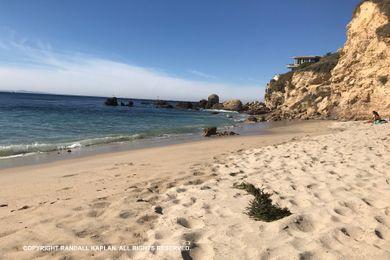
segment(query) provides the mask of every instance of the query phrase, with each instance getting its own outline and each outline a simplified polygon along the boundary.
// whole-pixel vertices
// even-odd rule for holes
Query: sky
[[[345,41],[346,27],[359,0],[275,0],[271,1],[255,0],[113,0],[68,0],[64,1],[40,0],[0,0],[0,90],[22,90],[64,94],[161,99],[196,101],[216,92],[222,99],[239,98],[245,101],[262,100],[266,83],[276,74],[286,72],[286,64],[291,62],[291,57],[298,55],[321,55],[341,48]]]

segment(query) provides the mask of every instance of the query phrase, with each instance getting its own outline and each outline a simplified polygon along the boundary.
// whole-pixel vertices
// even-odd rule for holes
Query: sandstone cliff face
[[[272,116],[273,119],[291,119],[298,118],[302,119],[311,118],[323,118],[329,116],[329,107],[331,91],[330,82],[331,76],[331,72],[338,62],[339,57],[338,53],[321,58],[319,62],[298,70],[281,75],[278,80],[271,80],[267,87],[265,97],[265,104],[273,111]]]
[[[333,112],[343,118],[351,119],[355,118],[359,119],[369,117],[372,110],[376,110],[382,115],[390,116],[390,80],[389,76],[390,68],[390,36],[388,28],[389,24],[390,0],[384,1],[364,1],[356,10],[353,18],[348,27],[347,40],[341,52],[341,57],[337,65],[332,72],[332,99],[335,103]]]
[[[390,13],[390,0],[365,0],[356,9],[352,20],[347,28],[347,41],[339,53],[322,58],[320,62],[295,71],[284,74],[276,81],[271,80],[266,90],[265,102],[268,107],[273,110],[273,119],[304,118],[328,118],[351,119],[362,119],[371,117],[372,110],[376,110],[383,116],[390,117],[390,25],[389,21]]]

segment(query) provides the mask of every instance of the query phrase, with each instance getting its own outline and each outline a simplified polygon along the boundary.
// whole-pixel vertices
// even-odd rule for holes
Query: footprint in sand
[[[371,207],[372,207],[372,205],[369,201],[368,199],[364,198],[362,198],[362,201],[367,205]]]
[[[72,187],[65,187],[63,188],[56,191],[63,191],[72,189]]]
[[[190,233],[184,233],[182,236],[183,242],[189,243],[189,245],[190,249],[194,249],[194,248],[198,247],[196,243],[197,240],[198,242],[201,237],[201,234],[196,232],[192,232]]]
[[[118,216],[123,219],[126,219],[132,216],[134,216],[134,214],[132,212],[128,211],[121,211]]]
[[[158,216],[154,215],[150,215],[146,214],[146,215],[141,216],[143,217],[138,218],[136,222],[139,224],[143,224],[149,222],[150,222],[158,218]]]
[[[201,176],[205,174],[204,172],[196,171],[194,171],[193,174],[193,176]]]
[[[376,230],[374,232],[377,237],[381,239],[384,239],[383,233],[378,229],[374,229]]]
[[[157,206],[154,208],[154,212],[158,214],[163,215],[163,208],[161,206]]]
[[[203,186],[199,189],[202,190],[207,190],[211,189],[211,187],[206,185]]]
[[[302,260],[307,260],[314,259],[314,254],[312,252],[306,251],[299,254],[299,259]]]
[[[16,210],[19,210],[17,211],[28,209],[31,207],[27,205],[24,206],[20,208]]]
[[[163,239],[163,235],[161,233],[157,232],[154,234],[155,239],[159,240],[162,239]]]
[[[76,176],[79,174],[70,174],[61,176],[63,178],[71,177]]]
[[[341,208],[335,208],[334,211],[336,213],[339,215],[344,216],[347,214],[346,210]]]
[[[113,167],[109,168],[107,168],[104,170],[110,171],[119,169],[119,167]]]
[[[200,179],[194,179],[196,180],[187,181],[189,182],[185,183],[185,185],[199,185],[203,183],[204,181]]]
[[[182,204],[184,207],[189,207],[193,205],[197,200],[196,198],[192,197],[191,196],[190,202],[189,202]]]
[[[347,229],[343,227],[343,228],[340,229],[341,232],[346,236],[350,237],[350,235],[347,230]]]
[[[318,185],[314,183],[313,183],[311,184],[310,184],[306,186],[308,189],[312,189],[316,187]]]
[[[203,209],[208,210],[210,209],[210,205],[208,204],[203,204],[202,207]]]
[[[83,238],[89,235],[90,233],[88,230],[84,229],[85,230],[78,231],[74,231],[75,236],[79,238]]]
[[[98,217],[103,214],[104,211],[96,210],[90,210],[87,214],[88,217],[94,218]]]
[[[305,232],[310,232],[314,230],[313,222],[311,221],[309,217],[300,215],[302,216],[297,216],[296,218],[292,219],[291,223],[287,226],[290,226],[300,231]]]
[[[131,162],[125,163],[127,162],[122,162],[124,163],[118,163],[114,165],[117,166],[121,166],[128,167],[126,166],[131,166],[135,165]]]
[[[186,228],[190,228],[190,224],[189,224],[188,220],[182,217],[178,217],[180,218],[177,218],[177,224],[178,224]]]
[[[236,192],[233,196],[234,198],[238,198],[242,196],[242,195],[239,191],[237,194]]]
[[[166,189],[170,189],[171,188],[176,187],[177,183],[175,182],[172,182],[168,183],[166,187],[168,188]]]
[[[375,216],[374,219],[379,223],[383,225],[388,228],[389,228],[389,226],[385,219],[383,217],[379,216]]]
[[[92,205],[91,208],[96,208],[100,209],[101,208],[105,208],[109,206],[111,204],[108,202],[103,201],[101,202],[97,202]]]

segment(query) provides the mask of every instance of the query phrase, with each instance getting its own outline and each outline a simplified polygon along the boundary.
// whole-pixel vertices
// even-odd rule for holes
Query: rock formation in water
[[[198,103],[198,107],[204,109],[208,106],[207,105],[208,101],[204,99],[200,100]]]
[[[105,102],[105,105],[110,106],[118,106],[118,101],[116,97],[111,97],[113,98],[107,98]]]
[[[134,102],[131,100],[129,100],[127,104],[128,107],[133,107],[134,106]]]
[[[223,102],[223,109],[227,110],[236,111],[241,111],[243,106],[242,102],[240,100],[236,99],[231,99],[233,100],[230,100]]]
[[[212,95],[209,95],[207,103],[206,108],[208,108],[208,109],[213,107],[215,105],[219,103],[219,96],[215,94],[210,94]]]
[[[203,135],[204,137],[219,136],[231,136],[238,135],[237,133],[230,131],[228,131],[218,132],[216,127],[208,127],[203,129]]]
[[[176,108],[183,109],[192,109],[194,108],[194,104],[191,102],[180,101],[180,103],[179,101],[176,105]]]
[[[155,102],[155,106],[158,108],[165,108],[172,109],[173,107],[168,101],[160,100],[156,100]]]
[[[390,116],[390,27],[389,19],[390,15],[390,0],[363,0],[356,9],[352,19],[347,28],[347,40],[343,48],[337,53],[325,56],[317,63],[303,66],[294,71],[280,75],[277,80],[271,80],[266,89],[265,102],[268,108],[272,110],[272,114],[270,118],[275,120],[282,119],[332,118],[343,119],[365,119],[371,117],[371,112],[375,110],[385,117]]]

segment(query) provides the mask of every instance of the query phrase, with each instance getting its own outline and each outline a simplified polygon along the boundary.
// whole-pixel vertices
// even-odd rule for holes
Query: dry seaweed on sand
[[[270,198],[272,194],[264,192],[261,188],[257,188],[252,184],[244,183],[239,184],[234,184],[233,187],[235,188],[244,190],[255,197],[255,198],[251,200],[249,205],[246,210],[246,214],[247,214],[252,218],[258,221],[263,221],[270,222],[281,219],[288,216],[292,214],[287,208],[281,208],[273,204],[271,198]]]

